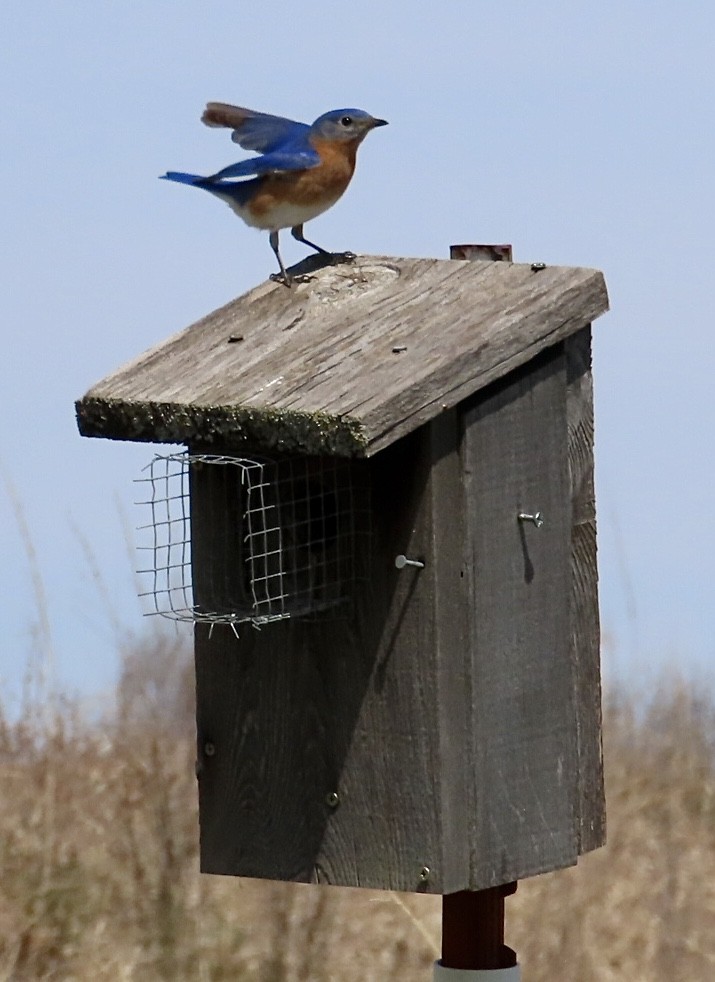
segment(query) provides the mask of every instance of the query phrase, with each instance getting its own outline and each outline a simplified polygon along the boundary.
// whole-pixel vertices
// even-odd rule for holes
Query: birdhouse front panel
[[[356,579],[351,604],[335,606],[311,617],[296,616],[260,629],[242,628],[237,636],[225,626],[212,630],[200,623],[196,629],[199,780],[202,870],[210,872],[413,890],[439,887],[441,825],[439,745],[431,498],[431,450],[428,432],[419,432],[370,462],[371,535],[358,539],[355,561],[367,574]],[[194,578],[199,596],[210,584],[212,562],[201,548],[195,552]],[[394,565],[397,554],[415,551],[424,557],[424,576],[407,576]],[[195,535],[200,535],[205,519],[195,518]]]

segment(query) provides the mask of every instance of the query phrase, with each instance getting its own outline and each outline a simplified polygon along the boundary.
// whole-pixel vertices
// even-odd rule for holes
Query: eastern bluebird
[[[256,151],[261,155],[231,165],[208,177],[178,172],[167,172],[162,178],[205,189],[228,204],[234,212],[250,226],[270,231],[269,242],[279,264],[282,280],[289,287],[291,282],[279,252],[279,229],[290,228],[294,238],[325,255],[333,254],[303,237],[303,225],[333,206],[345,191],[354,173],[357,148],[370,130],[388,123],[358,109],[343,109],[330,111],[321,116],[311,125],[222,103],[207,104],[201,120],[208,126],[231,128],[233,141],[246,150]],[[255,175],[251,180],[233,180]]]

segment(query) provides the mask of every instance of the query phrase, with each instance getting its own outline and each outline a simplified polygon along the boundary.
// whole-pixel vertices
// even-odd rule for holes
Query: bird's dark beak
[[[372,128],[388,125],[388,121],[383,119],[373,118],[372,121]]]

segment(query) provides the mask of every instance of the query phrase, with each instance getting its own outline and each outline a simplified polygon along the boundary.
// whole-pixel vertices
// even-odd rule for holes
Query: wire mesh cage
[[[365,470],[358,463],[331,458],[302,457],[274,461],[185,452],[154,457],[137,482],[149,492],[139,504],[148,512],[148,520],[138,527],[144,538],[138,548],[152,560],[139,570],[144,586],[140,595],[149,599],[154,613],[179,620],[234,624],[249,621],[256,626],[293,616],[305,616],[344,606],[352,597],[364,566],[369,539],[369,494]]]

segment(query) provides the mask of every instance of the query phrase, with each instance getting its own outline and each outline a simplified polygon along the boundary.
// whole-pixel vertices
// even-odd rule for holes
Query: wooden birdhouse
[[[361,257],[351,265],[327,266],[293,289],[265,283],[171,338],[95,385],[76,406],[83,435],[185,445],[188,451],[158,456],[143,475],[151,514],[151,600],[161,614],[195,621],[201,867],[204,872],[445,894],[488,888],[568,865],[604,841],[590,340],[590,322],[608,308],[604,278],[596,270],[524,264]]]

